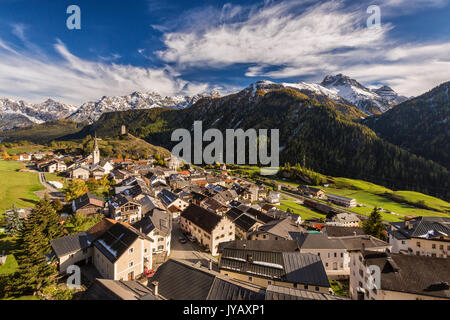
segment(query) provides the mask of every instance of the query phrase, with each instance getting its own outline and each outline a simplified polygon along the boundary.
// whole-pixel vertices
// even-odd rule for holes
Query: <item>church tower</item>
[[[94,148],[92,154],[93,161],[93,165],[96,165],[100,163],[100,153],[98,145],[98,143],[97,138],[95,133],[94,144]]]

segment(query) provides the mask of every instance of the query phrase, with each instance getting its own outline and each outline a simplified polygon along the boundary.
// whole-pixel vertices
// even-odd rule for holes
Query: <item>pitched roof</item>
[[[293,238],[297,240],[300,249],[346,249],[345,244],[339,239],[330,239],[322,233],[296,233],[292,234]]]
[[[166,189],[162,189],[161,192],[159,192],[157,196],[166,207],[169,206],[179,198],[177,195]]]
[[[159,267],[155,274],[152,278],[152,282],[158,281],[158,294],[166,299],[175,300],[205,300],[208,296],[211,287],[215,279],[215,275],[207,272],[204,272],[192,266],[173,259],[170,259]],[[152,283],[149,282],[149,287],[154,288]]]
[[[140,220],[131,225],[136,229],[145,234],[149,234],[155,228],[165,236],[170,235],[172,228],[172,222],[171,215],[165,211],[157,209],[146,215]]]
[[[364,232],[362,228],[356,227],[344,227],[338,226],[326,225],[325,227],[326,233],[328,237],[337,237],[352,236],[356,234],[357,235],[364,235]]]
[[[284,218],[286,219],[272,221],[258,228],[258,230],[254,232],[255,234],[264,233],[269,233],[276,236],[286,239],[293,239],[290,233],[297,232],[302,232],[307,231],[301,227],[296,224],[289,218]]]
[[[298,243],[294,240],[237,240],[233,241],[225,242],[219,244],[218,253],[222,253],[224,248],[240,249],[244,249],[260,251],[284,252],[294,252],[299,251]]]
[[[151,290],[147,287],[137,281],[122,281],[102,279],[96,279],[83,294],[80,300],[156,300],[156,299]]]
[[[86,232],[81,232],[79,233],[55,239],[51,241],[51,246],[57,257],[62,257],[71,253],[88,248],[93,240],[92,236]]]
[[[104,204],[104,200],[101,198],[89,193],[87,193],[74,200],[74,202],[76,210],[82,209],[84,207],[88,205],[92,205],[94,206],[101,207],[102,208]]]
[[[113,262],[117,261],[128,248],[140,237],[144,238],[148,240],[153,241],[142,233],[130,226],[119,222],[115,224],[107,230],[99,237],[93,242],[94,246],[109,260]]]
[[[266,294],[265,299],[268,300],[350,300],[349,298],[341,297],[329,294],[322,293],[318,292],[314,292],[306,290],[273,285],[269,285],[266,290]]]
[[[237,249],[226,247],[223,251],[220,261],[220,269],[227,270],[253,276],[272,279],[285,282],[298,283],[309,285],[329,287],[329,281],[320,258],[316,255],[307,253],[291,252],[278,252],[263,250],[259,251],[246,249]]]
[[[440,297],[450,299],[450,291],[448,285],[450,282],[450,259],[421,256],[398,254],[390,253],[392,254],[366,251],[364,254],[364,263],[368,265],[376,265],[380,267],[381,271],[381,289],[387,290]]]
[[[207,300],[219,300],[230,301],[253,300],[264,300],[265,296],[265,292],[263,288],[252,287],[244,284],[239,284],[227,279],[216,277],[213,283],[207,298]]]
[[[193,204],[191,204],[182,212],[181,217],[182,217],[190,221],[205,231],[211,233],[223,218],[220,216],[205,209]]]
[[[398,229],[396,234],[405,238],[425,238],[427,239],[439,237],[450,237],[450,218],[440,217],[419,217],[405,222],[399,222],[391,223],[391,225]]]

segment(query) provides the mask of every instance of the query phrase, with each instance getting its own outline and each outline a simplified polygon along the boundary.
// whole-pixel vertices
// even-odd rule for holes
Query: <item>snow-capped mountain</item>
[[[199,94],[191,97],[189,96],[182,96],[164,97],[154,92],[145,93],[137,92],[124,96],[103,97],[97,101],[92,101],[81,105],[79,109],[68,117],[70,119],[77,122],[81,122],[85,121],[92,123],[99,119],[103,113],[108,112],[123,111],[137,109],[148,109],[160,107],[167,107],[177,109],[182,109],[190,106],[202,98],[207,97],[215,97],[219,96],[218,92],[213,91],[209,94]]]
[[[398,104],[402,103],[410,99],[404,96],[399,96],[393,89],[388,86],[382,86],[381,88],[374,90],[374,92],[386,100],[395,105]]]
[[[355,105],[361,110],[369,115],[376,114],[382,114],[396,105],[407,100],[407,98],[399,96],[391,88],[384,86],[377,90],[373,91],[357,82],[357,81],[342,74],[334,75],[327,75],[320,85]]]
[[[3,99],[0,99],[0,130],[11,129],[17,127],[29,126],[29,125],[42,123],[48,121],[61,119],[65,118],[77,110],[74,106],[57,102],[51,99],[39,104],[32,104],[22,100],[18,101],[6,98]]]

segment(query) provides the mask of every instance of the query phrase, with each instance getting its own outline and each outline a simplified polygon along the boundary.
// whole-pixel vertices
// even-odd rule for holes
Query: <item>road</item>
[[[57,199],[64,201],[65,195],[64,197],[64,193],[55,188],[46,181],[45,174],[41,172],[38,172],[39,180],[42,185],[46,188],[46,190],[43,194],[47,193],[52,200]]]
[[[208,266],[211,259],[213,262],[213,268],[217,270],[217,259],[210,254],[206,252],[202,251],[199,245],[193,243],[189,241],[184,244],[180,243],[179,237],[183,236],[179,223],[174,221],[173,224],[171,242],[171,253],[169,258],[180,260],[184,260],[193,263],[201,262],[204,266]]]

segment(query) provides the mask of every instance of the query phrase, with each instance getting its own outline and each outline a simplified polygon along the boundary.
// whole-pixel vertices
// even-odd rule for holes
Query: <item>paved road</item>
[[[45,174],[41,172],[38,173],[40,183],[46,188],[46,192],[50,197],[52,199],[58,199],[62,201],[64,201],[65,196],[64,195],[62,192],[55,188],[51,185],[47,183],[45,176]]]
[[[179,223],[174,221],[173,225],[171,243],[171,253],[169,258],[181,260],[185,260],[194,263],[200,262],[207,267],[209,264],[209,260],[213,260],[213,267],[217,269],[217,259],[210,254],[204,251],[196,244],[194,244],[189,241],[184,244],[180,243],[179,238],[181,236],[183,236]]]

